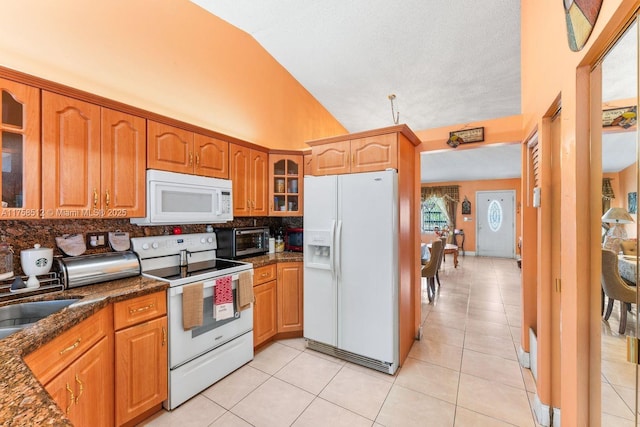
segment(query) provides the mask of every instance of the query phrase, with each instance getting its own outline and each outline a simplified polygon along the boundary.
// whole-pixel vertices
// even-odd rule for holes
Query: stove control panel
[[[197,252],[217,249],[217,241],[214,233],[198,233],[194,234],[167,235],[133,238],[131,240],[133,251],[137,253],[140,258],[145,258],[179,254],[181,250],[186,250],[190,252]]]

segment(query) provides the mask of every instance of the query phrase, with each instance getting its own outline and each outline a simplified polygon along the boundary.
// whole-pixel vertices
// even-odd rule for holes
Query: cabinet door
[[[159,404],[167,398],[168,366],[167,337],[167,316],[163,317],[118,331],[115,335],[116,372],[115,389],[116,425],[121,425]]]
[[[251,212],[252,216],[268,216],[268,177],[269,173],[268,168],[268,153],[256,150],[251,150],[251,190],[250,192],[252,197]]]
[[[193,133],[185,130],[148,120],[147,123],[147,167],[151,169],[155,169],[192,174],[193,170],[194,155],[193,150]]]
[[[45,386],[58,405],[67,415],[74,425],[83,426],[113,426],[113,353],[110,344],[110,338],[105,337],[81,356],[77,360]]]
[[[106,217],[139,217],[145,215],[146,145],[146,123],[145,119],[108,109],[102,107],[101,168],[101,186],[102,208]]]
[[[0,89],[2,96],[0,129],[2,133],[2,147],[3,171],[0,177],[2,187],[1,200],[7,204],[5,208],[0,207],[3,219],[20,218],[27,218],[26,214],[22,214],[12,209],[30,209],[34,214],[39,212],[41,204],[41,155],[40,132],[40,94],[39,89],[0,78]]]
[[[393,133],[351,140],[351,173],[379,171],[389,168],[397,169],[397,134]]]
[[[254,348],[274,336],[277,332],[276,305],[277,303],[276,296],[277,288],[275,280],[254,287],[254,295],[255,299],[254,308],[254,328],[253,332],[254,340]]]
[[[43,125],[42,160],[42,182],[44,217],[49,218],[65,216],[76,217],[94,217],[100,215],[94,211],[100,208],[100,107],[95,105],[52,93],[43,91],[42,96],[42,119]]]
[[[304,157],[304,175],[313,175],[313,165],[312,167],[313,160],[313,156],[310,154],[305,154]]]
[[[269,155],[269,216],[302,216],[302,198],[301,198],[303,178],[303,164],[301,155]]]
[[[290,263],[278,263],[277,296],[278,320],[277,333],[303,331],[303,274],[302,263],[298,262],[292,262]]]
[[[228,142],[198,134],[194,134],[194,141],[195,163],[194,170],[195,174],[212,177],[225,179],[229,179],[229,146]]]
[[[349,141],[342,141],[338,142],[312,146],[312,167],[313,175],[344,174],[350,172],[350,165],[349,161],[350,151],[350,146]]]
[[[250,155],[251,149],[233,144],[229,144],[230,168],[230,176],[233,186],[233,212],[234,216],[249,216],[251,211],[250,186]]]

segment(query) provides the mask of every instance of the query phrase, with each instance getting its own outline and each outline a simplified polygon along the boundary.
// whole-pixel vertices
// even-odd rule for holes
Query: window
[[[422,224],[422,232],[434,231],[434,227],[438,227],[441,230],[448,226],[449,221],[444,202],[441,198],[433,196],[422,202],[421,208]]]

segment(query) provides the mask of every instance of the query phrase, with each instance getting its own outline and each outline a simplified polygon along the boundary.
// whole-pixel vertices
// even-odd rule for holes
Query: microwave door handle
[[[222,192],[218,190],[216,192],[217,196],[217,200],[216,215],[219,216],[221,215],[222,211]]]

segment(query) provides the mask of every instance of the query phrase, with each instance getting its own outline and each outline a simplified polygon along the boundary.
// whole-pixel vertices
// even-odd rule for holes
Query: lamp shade
[[[633,223],[634,221],[633,219],[626,210],[627,209],[616,207],[611,207],[601,218],[602,222],[621,224]]]

